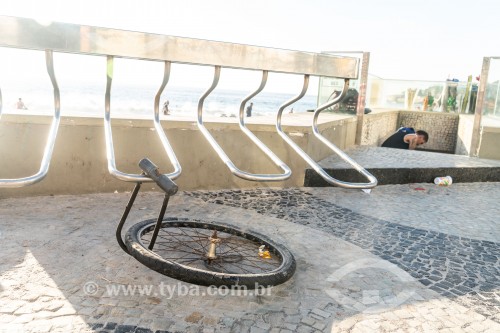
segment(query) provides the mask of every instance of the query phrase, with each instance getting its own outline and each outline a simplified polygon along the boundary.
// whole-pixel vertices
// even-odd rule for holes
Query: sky
[[[479,76],[483,56],[500,56],[500,46],[498,42],[500,1],[496,0],[421,0],[417,1],[395,0],[365,0],[349,1],[327,0],[289,1],[275,0],[230,1],[212,0],[145,0],[141,1],[121,0],[78,1],[56,0],[9,0],[0,2],[0,15],[34,18],[42,22],[56,21],[204,39],[314,52],[329,51],[370,51],[369,73],[388,79],[423,80],[441,81],[451,77],[466,81],[468,75]],[[19,78],[19,72],[30,70],[34,74],[45,71],[42,60],[31,61],[34,52],[0,49],[0,79]],[[82,56],[55,55],[56,68],[65,81],[75,77],[92,77],[102,74],[103,59],[89,59],[82,62]],[[162,64],[146,64],[128,60],[119,60],[116,65],[115,74],[120,69],[124,76],[144,81],[161,83]],[[209,86],[213,72],[212,68],[174,65],[171,81],[180,85]],[[221,84],[226,87],[252,89],[259,85],[260,74],[247,71],[222,71]],[[302,80],[295,75],[270,77],[270,87],[275,90],[299,90]],[[40,64],[43,69],[33,69]]]

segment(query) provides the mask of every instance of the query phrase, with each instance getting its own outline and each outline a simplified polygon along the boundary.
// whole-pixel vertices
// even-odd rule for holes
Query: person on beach
[[[17,109],[27,110],[27,108],[21,98],[19,98],[17,103],[16,106]]]
[[[423,144],[427,142],[429,137],[428,133],[422,130],[415,131],[413,128],[407,127],[401,127],[398,131],[385,140],[381,147],[404,149],[408,149],[413,150],[419,145]]]
[[[249,106],[246,109],[246,115],[247,117],[251,117],[252,115],[253,102],[251,102]]]
[[[168,99],[165,103],[164,101],[163,110],[164,115],[168,115],[170,114],[169,111],[169,102]]]

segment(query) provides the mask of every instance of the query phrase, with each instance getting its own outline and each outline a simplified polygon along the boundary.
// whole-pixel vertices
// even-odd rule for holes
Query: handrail
[[[48,172],[58,130],[60,121],[60,93],[54,71],[53,54],[51,50],[45,50],[47,72],[48,72],[54,91],[54,116],[50,127],[48,136],[39,170],[37,173],[31,176],[22,178],[6,179],[0,179],[0,187],[5,188],[18,188],[34,184],[45,178]],[[1,113],[1,100],[0,102],[0,115]]]
[[[285,164],[263,143],[250,131],[245,127],[244,120],[244,106],[247,101],[259,93],[264,87],[267,80],[267,71],[263,71],[263,77],[260,85],[258,89],[243,99],[240,108],[239,122],[241,130],[271,159],[275,164],[282,169],[284,173],[276,175],[272,174],[255,174],[247,172],[237,168],[210,133],[203,123],[203,107],[204,101],[217,85],[220,77],[220,66],[215,66],[214,77],[212,84],[199,100],[198,105],[198,111],[197,124],[199,129],[224,163],[229,169],[232,174],[243,179],[253,181],[280,181],[288,179],[291,175],[291,169]]]
[[[141,174],[130,174],[119,171],[116,167],[112,134],[111,119],[111,110],[110,106],[111,94],[111,87],[113,76],[113,56],[107,56],[107,79],[105,99],[105,109],[104,124],[108,169],[111,175],[123,181],[134,182],[152,182],[152,179]],[[176,179],[181,174],[181,167],[159,121],[159,99],[162,92],[168,81],[170,72],[170,63],[165,61],[165,65],[163,81],[161,86],[155,97],[154,108],[154,125],[164,148],[174,168],[174,172],[165,175],[172,179]]]
[[[0,33],[0,46],[41,50],[49,49],[58,52],[131,58],[147,60],[168,61],[180,63],[215,66],[222,66],[226,68],[265,70],[276,72],[314,75],[332,77],[338,77],[354,79],[358,77],[359,62],[357,58],[290,50],[279,49],[232,43],[205,40],[122,30],[82,25],[54,22],[47,25],[43,25],[33,19],[4,16],[0,16],[0,31],[9,33]]]
[[[377,184],[377,179],[370,173],[330,141],[320,134],[317,123],[319,114],[324,110],[340,102],[344,97],[349,87],[349,80],[345,79],[344,87],[340,95],[318,107],[315,111],[313,117],[313,124],[312,126],[314,135],[324,143],[340,157],[349,164],[366,178],[368,179],[369,183],[352,183],[339,180],[332,177],[320,166],[315,161],[313,164],[309,163],[312,168],[326,181],[330,184],[346,188],[366,189],[375,187]]]
[[[295,97],[281,105],[278,112],[276,126],[278,133],[297,153],[301,157],[324,179],[330,184],[348,188],[358,188],[362,189],[375,187],[377,184],[377,180],[370,174],[355,162],[342,152],[339,154],[339,149],[323,137],[320,134],[320,139],[345,160],[356,168],[361,173],[360,169],[364,170],[363,176],[364,175],[369,178],[370,183],[349,183],[337,180],[329,176],[321,166],[306,153],[288,136],[283,132],[281,125],[281,120],[282,114],[285,108],[299,100],[304,96],[307,90],[309,81],[309,75],[304,75],[304,84],[301,92]],[[337,97],[321,106],[315,111],[313,121],[313,132],[317,130],[317,118],[320,112],[329,107],[339,102],[344,96],[347,91],[349,85],[346,79],[342,93]]]

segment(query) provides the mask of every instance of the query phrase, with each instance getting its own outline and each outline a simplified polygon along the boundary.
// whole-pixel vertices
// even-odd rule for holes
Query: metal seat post
[[[152,182],[152,179],[141,174],[130,174],[119,171],[116,167],[112,134],[111,121],[110,100],[111,102],[111,87],[113,76],[113,56],[107,56],[107,80],[105,100],[105,108],[104,125],[105,133],[108,169],[111,175],[121,180],[131,182]],[[166,61],[165,60],[164,75],[162,83],[155,97],[154,106],[154,124],[157,132],[168,157],[174,168],[173,172],[165,175],[172,179],[176,179],[181,173],[181,167],[159,121],[159,102],[161,94],[168,81],[170,73],[170,62]]]
[[[54,91],[54,113],[43,155],[39,171],[34,175],[22,178],[8,179],[0,179],[0,187],[7,188],[18,188],[34,184],[45,178],[48,172],[60,122],[60,93],[54,71],[53,54],[52,50],[45,50],[46,66]],[[0,95],[0,117],[2,108],[1,93]]]

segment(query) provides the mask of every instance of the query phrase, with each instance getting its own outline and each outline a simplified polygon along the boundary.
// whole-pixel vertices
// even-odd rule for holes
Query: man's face
[[[422,144],[426,143],[425,139],[423,135],[418,135],[417,138],[417,145],[422,145]]]

